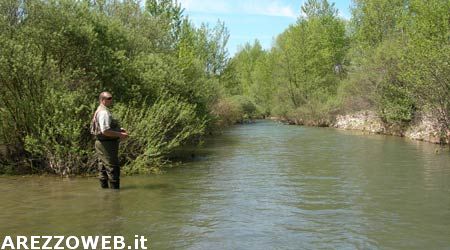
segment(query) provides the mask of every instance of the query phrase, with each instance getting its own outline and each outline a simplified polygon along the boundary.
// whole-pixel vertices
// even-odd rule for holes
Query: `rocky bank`
[[[363,111],[358,113],[343,115],[338,115],[335,122],[331,125],[333,127],[341,129],[359,130],[373,133],[390,135],[403,136],[411,139],[424,141],[434,143],[449,143],[449,138],[441,140],[441,134],[438,122],[432,117],[428,115],[422,115],[418,116],[412,121],[406,124],[385,124],[376,113],[372,111]]]

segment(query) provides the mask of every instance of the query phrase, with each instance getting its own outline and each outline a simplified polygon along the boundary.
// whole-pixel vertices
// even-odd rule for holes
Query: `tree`
[[[354,0],[354,6],[352,10],[352,24],[355,30],[355,38],[360,46],[367,47],[373,47],[391,36],[397,36],[402,32],[408,10],[408,1],[400,0]]]
[[[260,57],[264,55],[264,52],[260,43],[258,40],[255,40],[253,44],[246,43],[237,53],[233,59],[232,64],[234,64],[236,68],[236,73],[240,83],[242,93],[238,93],[241,95],[247,96],[254,100],[255,90],[259,87],[258,83],[255,78],[255,71],[257,62]]]
[[[178,2],[177,0],[146,0],[146,9],[150,15],[154,17],[159,18],[160,23],[166,30],[170,32],[173,43],[175,44],[178,42],[181,30],[182,25],[185,19],[183,14],[184,10]]]
[[[401,66],[400,77],[406,84],[408,90],[421,110],[431,114],[439,125],[439,130],[442,143],[446,140],[450,141],[450,45],[449,37],[450,33],[450,14],[448,10],[450,9],[450,2],[443,0],[431,0],[426,2],[420,1],[411,1],[410,6],[411,13],[409,19],[411,24],[407,28],[408,42],[406,47],[404,56],[405,60]]]
[[[335,74],[334,69],[336,65],[342,65],[347,48],[347,41],[345,35],[345,23],[337,17],[337,10],[326,1],[307,1],[302,9],[306,16],[300,18],[296,24],[290,27],[277,38],[277,44],[274,52],[278,54],[278,67],[279,71],[278,75],[281,76],[280,87],[285,89],[285,93],[291,102],[292,108],[295,109],[310,102],[312,98],[323,97],[335,94],[339,79]]]

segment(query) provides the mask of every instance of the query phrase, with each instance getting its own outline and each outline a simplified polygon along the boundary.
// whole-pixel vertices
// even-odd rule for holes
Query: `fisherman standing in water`
[[[92,119],[91,126],[91,133],[96,136],[95,147],[99,162],[99,174],[100,184],[102,188],[120,189],[120,169],[118,156],[119,144],[119,140],[128,138],[128,134],[125,129],[121,128],[117,120],[113,118],[108,108],[112,105],[112,95],[108,92],[102,92],[99,96],[99,105]]]

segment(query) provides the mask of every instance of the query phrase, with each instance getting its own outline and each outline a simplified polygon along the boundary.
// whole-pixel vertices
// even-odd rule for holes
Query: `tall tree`
[[[276,50],[279,55],[280,63],[280,67],[278,67],[284,76],[284,86],[291,101],[294,109],[306,103],[318,93],[321,92],[330,94],[335,93],[338,81],[334,71],[335,66],[343,64],[345,54],[346,54],[347,45],[344,22],[337,17],[337,11],[334,6],[326,1],[309,0],[302,8],[306,16],[299,18],[298,23],[290,27],[278,38],[277,43]]]

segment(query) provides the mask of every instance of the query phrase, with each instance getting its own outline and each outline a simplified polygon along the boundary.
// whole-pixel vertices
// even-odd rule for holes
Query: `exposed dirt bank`
[[[381,118],[373,111],[362,111],[356,113],[344,115],[338,115],[334,122],[321,122],[317,124],[309,123],[306,125],[327,126],[340,129],[365,131],[370,133],[392,135],[410,138],[411,139],[429,142],[439,144],[449,144],[450,131],[447,132],[447,139],[441,132],[439,124],[433,117],[425,115],[419,116],[414,120],[408,123],[400,124],[390,124],[383,122]],[[298,125],[304,125],[305,123],[296,119],[291,119],[276,117],[271,117],[268,119],[279,121],[287,124]]]

